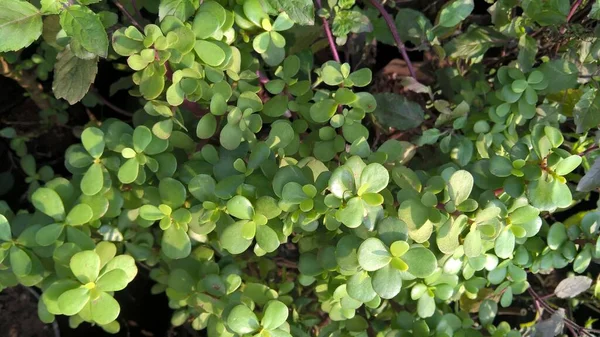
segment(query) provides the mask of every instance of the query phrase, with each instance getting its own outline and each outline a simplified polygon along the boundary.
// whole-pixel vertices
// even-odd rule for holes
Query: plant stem
[[[124,7],[118,0],[114,0],[113,2],[123,14],[127,17],[130,22],[140,30],[143,31],[143,28],[137,21]]]
[[[322,18],[323,23],[323,27],[325,31],[329,44],[333,57],[336,62],[340,63],[340,59],[334,39],[327,19],[326,18]],[[322,5],[321,0],[316,0],[317,7],[318,9],[322,9]]]
[[[567,22],[569,22],[582,2],[582,0],[577,0],[572,6],[570,10],[566,19]]]
[[[18,71],[12,68],[10,64],[0,57],[0,75],[15,80],[29,95],[29,96],[38,107],[41,110],[49,109],[51,106],[50,102],[47,97],[42,85],[37,81],[35,76],[24,71]]]
[[[94,93],[99,100],[105,105],[116,112],[128,117],[132,117],[134,114],[127,111],[116,106],[109,101],[97,92],[95,90]]]
[[[379,0],[369,0],[378,10],[381,14],[387,25],[394,39],[400,53],[402,57],[406,63],[411,77],[416,79],[416,73],[409,57],[407,53],[406,48],[404,44],[399,35],[398,31],[396,27],[393,19],[389,13],[387,12],[382,3],[379,2]]]

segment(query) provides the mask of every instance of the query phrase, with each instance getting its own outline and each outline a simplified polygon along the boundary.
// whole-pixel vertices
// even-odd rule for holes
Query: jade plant
[[[120,330],[120,306],[113,296],[135,279],[139,265],[149,270],[154,294],[165,293],[173,310],[172,325],[188,325],[212,337],[357,336],[550,336],[544,314],[557,311],[531,286],[537,276],[559,271],[572,274],[555,294],[559,299],[581,296],[597,305],[600,292],[595,272],[600,255],[600,212],[594,207],[559,221],[561,213],[595,194],[600,185],[597,130],[600,105],[597,87],[599,39],[595,20],[600,18],[600,4],[588,1],[492,1],[490,25],[476,25],[469,19],[475,7],[473,0],[451,0],[433,17],[393,2],[341,0],[261,0],[59,1],[0,0],[0,56],[18,65],[27,61],[25,50],[36,49],[40,54],[36,71],[42,81],[53,68],[53,95],[70,103],[89,100],[99,61],[127,70],[128,92],[139,104],[130,121],[116,119],[92,120],[65,154],[64,163],[70,176],[55,175],[50,167],[37,165],[14,129],[0,129],[0,136],[11,139],[30,187],[25,208],[13,212],[6,202],[0,204],[0,289],[20,284],[39,289],[38,314],[45,323],[60,315],[68,316],[73,328],[86,321],[114,334]],[[374,77],[370,69],[340,60],[338,46],[360,43],[359,36],[397,46],[411,74],[401,82],[410,95],[368,91]],[[436,71],[434,85],[420,83],[403,41],[446,64]],[[534,36],[580,29],[584,37],[571,36],[556,58],[548,56]],[[501,310],[529,300],[535,317],[529,324],[511,325],[503,319]],[[577,336],[591,336],[599,331],[564,317],[561,324]],[[483,62],[489,49],[510,45],[516,48],[495,62]],[[586,25],[569,24],[574,14],[586,12]],[[332,59],[314,57],[321,50]]]

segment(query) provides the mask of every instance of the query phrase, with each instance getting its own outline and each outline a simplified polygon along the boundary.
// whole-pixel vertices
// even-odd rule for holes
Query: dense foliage
[[[330,0],[323,7],[308,0],[183,0],[133,1],[0,0],[0,56],[15,78],[33,70],[42,81],[52,74],[54,96],[41,114],[53,121],[64,119],[65,103],[102,104],[89,89],[101,62],[113,62],[118,69],[130,68],[129,79],[115,83],[115,90],[126,89],[142,103],[129,124],[117,119],[90,122],[81,135],[81,143],[67,149],[64,164],[73,177],[57,177],[49,166],[38,169],[34,157],[27,153],[26,138],[10,127],[0,131],[17,154],[30,186],[28,196],[32,207],[16,211],[0,203],[0,288],[22,285],[41,289],[38,314],[45,323],[65,314],[73,327],[87,321],[115,334],[119,329],[119,303],[112,297],[135,278],[140,265],[151,268],[155,293],[167,292],[174,325],[188,324],[210,336],[521,336],[556,336],[564,325],[579,336],[598,332],[563,318],[553,325],[542,314],[560,312],[551,307],[538,308],[532,323],[514,327],[497,318],[501,309],[533,298],[536,305],[548,305],[531,287],[531,277],[561,269],[584,275],[570,278],[555,291],[558,299],[580,296],[592,286],[592,271],[600,256],[600,211],[591,208],[560,223],[554,215],[581,202],[600,186],[597,127],[600,122],[600,96],[597,83],[600,42],[595,20],[600,18],[600,5],[590,1],[499,0],[492,3],[480,25],[471,20],[474,0],[452,0],[441,7],[433,21],[415,9],[383,7],[378,1]],[[400,47],[412,76],[401,79],[406,95],[388,92],[372,94],[365,90],[372,81],[371,71],[339,61],[338,51],[375,40]],[[420,84],[401,40],[438,61],[433,86]],[[330,46],[334,59],[318,64],[314,52]],[[600,292],[597,279],[594,292],[586,295],[593,304]],[[581,23],[568,23],[579,13]],[[500,57],[486,57],[501,48]]]

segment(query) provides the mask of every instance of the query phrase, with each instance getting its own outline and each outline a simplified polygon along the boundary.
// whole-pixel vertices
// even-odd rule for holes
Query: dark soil
[[[56,337],[51,325],[46,325],[39,320],[37,313],[37,299],[27,288],[19,286],[19,287],[5,289],[0,294],[0,334],[4,337]]]

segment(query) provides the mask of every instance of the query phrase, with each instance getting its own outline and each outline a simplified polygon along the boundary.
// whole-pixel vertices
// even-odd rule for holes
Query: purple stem
[[[577,0],[572,6],[568,14],[566,21],[569,22],[575,13],[578,7],[581,5],[582,1],[583,0]]]
[[[269,82],[269,78],[263,74],[260,70],[257,70],[256,73],[259,79],[259,82],[264,85],[265,84]]]
[[[417,79],[415,70],[413,66],[407,53],[406,48],[399,35],[398,31],[396,27],[393,19],[389,13],[385,9],[383,5],[377,0],[369,0],[378,10],[381,14],[391,32],[400,53],[402,57],[406,63],[410,74],[413,78]]]
[[[341,63],[340,59],[334,39],[327,19],[322,17],[323,25],[333,57],[336,62]],[[321,0],[316,0],[317,8],[320,9],[322,8]]]

